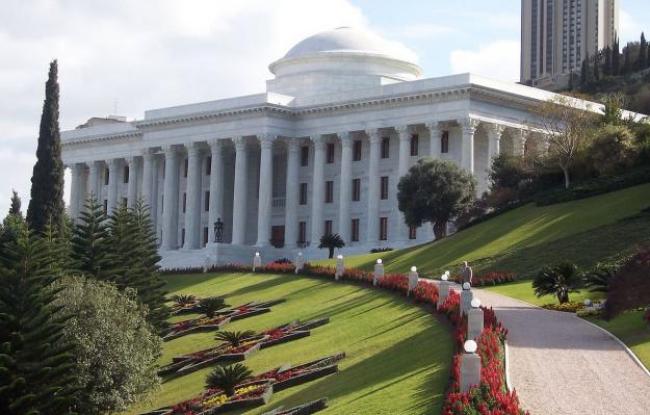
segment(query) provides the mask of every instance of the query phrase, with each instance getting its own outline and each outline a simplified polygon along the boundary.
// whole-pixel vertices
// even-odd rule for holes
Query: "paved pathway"
[[[494,308],[499,318],[508,329],[509,367],[511,385],[517,392],[523,407],[535,415],[650,415],[650,378],[626,352],[624,348],[607,334],[572,314],[546,310],[497,294],[477,289],[474,294],[480,298],[483,304]]]

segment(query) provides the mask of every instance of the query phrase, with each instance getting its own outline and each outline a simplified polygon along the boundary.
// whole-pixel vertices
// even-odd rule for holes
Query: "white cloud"
[[[450,59],[451,68],[453,73],[461,73],[470,72],[485,76],[503,80],[515,81],[519,81],[520,53],[520,41],[502,40],[479,47],[477,50],[456,50],[451,52]]]
[[[35,0],[5,0],[0,16],[0,89],[3,95],[0,104],[0,219],[8,209],[10,191],[14,187],[20,194],[26,209],[29,197],[29,186],[48,62],[58,57],[61,89],[61,128],[70,129],[92,116],[102,116],[112,113],[116,101],[119,114],[138,119],[146,109],[262,92],[265,80],[272,76],[266,68],[270,62],[280,57],[295,43],[309,35],[340,26],[369,27],[362,11],[347,0],[249,0],[227,1],[201,0],[119,0],[107,1]]]

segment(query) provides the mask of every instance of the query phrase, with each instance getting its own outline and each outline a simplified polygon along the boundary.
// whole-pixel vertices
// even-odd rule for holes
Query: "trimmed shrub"
[[[646,248],[639,251],[627,261],[612,280],[610,284],[604,314],[605,318],[610,319],[624,311],[635,308],[648,306],[650,302],[650,248]]]

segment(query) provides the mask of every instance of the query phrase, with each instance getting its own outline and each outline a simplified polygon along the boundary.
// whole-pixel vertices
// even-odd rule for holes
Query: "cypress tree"
[[[605,58],[603,72],[606,75],[611,76],[612,74],[612,51],[611,47],[608,46],[604,51],[604,60]]]
[[[0,286],[0,410],[3,415],[53,415],[70,414],[75,402],[75,390],[71,386],[74,382],[74,359],[63,332],[67,317],[54,304],[56,292],[51,286],[55,279],[50,272],[50,262],[42,239],[24,228],[17,239],[5,249],[5,254],[0,260],[0,278],[2,282]]]
[[[21,200],[16,191],[12,189],[12,195],[10,208],[9,213],[11,215],[17,215],[21,217],[22,219],[21,204]]]
[[[631,72],[633,67],[631,52],[631,48],[629,44],[624,48],[624,61],[622,74],[627,74]]]
[[[87,276],[106,281],[110,281],[114,279],[113,264],[110,258],[110,250],[111,250],[107,225],[107,219],[102,207],[93,196],[86,201],[85,208],[80,214],[79,219],[75,225],[72,233],[71,252],[72,267],[77,271]]]
[[[639,52],[639,56],[637,64],[637,69],[641,70],[646,68],[648,64],[648,54],[647,56],[648,49],[648,45],[644,34],[642,31],[640,42]]]
[[[596,53],[594,57],[593,72],[593,78],[597,83],[600,79],[600,73],[601,59],[601,55],[599,51],[598,53]]]
[[[613,44],[612,53],[612,76],[616,76],[620,74],[620,47],[618,38],[616,38]]]
[[[31,197],[27,212],[27,221],[32,229],[39,235],[45,230],[46,225],[50,220],[57,231],[63,226],[64,209],[63,194],[64,167],[61,158],[61,149],[59,125],[59,87],[57,77],[58,69],[56,60],[50,63],[49,77],[46,83],[44,104],[40,124],[37,152],[36,151],[37,161],[34,166],[31,181]]]

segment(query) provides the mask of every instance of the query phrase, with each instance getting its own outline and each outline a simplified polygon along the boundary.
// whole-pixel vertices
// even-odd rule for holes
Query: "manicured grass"
[[[377,258],[383,258],[388,272],[407,272],[412,265],[416,265],[424,274],[437,275],[446,269],[454,271],[464,259],[474,263],[476,271],[491,270],[515,271],[521,276],[532,276],[543,264],[564,259],[574,260],[587,266],[630,247],[639,242],[650,240],[650,233],[639,231],[639,225],[650,229],[650,217],[646,215],[639,219],[640,223],[628,224],[625,219],[638,214],[644,208],[650,206],[650,183],[595,197],[555,205],[540,207],[530,204],[503,214],[453,235],[441,241],[392,252],[346,257],[346,266],[371,269]],[[332,261],[326,260],[317,263],[333,265]],[[596,230],[600,230],[597,238],[591,234]]]
[[[348,355],[339,365],[340,373],[274,394],[269,405],[245,413],[260,414],[279,406],[290,407],[324,397],[329,398],[329,408],[322,414],[418,414],[439,413],[448,379],[452,353],[452,341],[449,331],[430,314],[406,300],[386,292],[348,284],[290,275],[230,274],[204,275],[177,275],[166,277],[169,294],[185,293],[200,296],[225,296],[227,304],[236,305],[251,301],[261,301],[285,298],[285,303],[274,306],[270,313],[235,322],[227,326],[226,330],[260,330],[298,319],[305,320],[330,316],[331,322],[327,325],[314,329],[310,337],[270,348],[253,355],[245,362],[256,374],[287,363],[298,364],[343,351]],[[211,369],[207,368],[166,382],[150,401],[141,404],[126,413],[134,414],[171,404],[193,397],[203,389],[205,377]],[[213,333],[201,333],[187,336],[165,343],[161,364],[168,363],[174,355],[195,351],[214,345]]]
[[[589,319],[593,322],[611,332],[624,342],[636,355],[647,368],[650,369],[650,327],[642,318],[643,311],[628,311],[608,321],[597,319]]]
[[[524,280],[491,287],[485,287],[487,290],[518,299],[534,305],[541,306],[547,304],[557,304],[558,302],[556,297],[551,295],[546,295],[539,298],[535,296],[531,280]],[[584,289],[577,293],[570,293],[570,301],[575,302],[582,302],[586,299],[597,300],[603,297],[602,293],[594,293]]]

